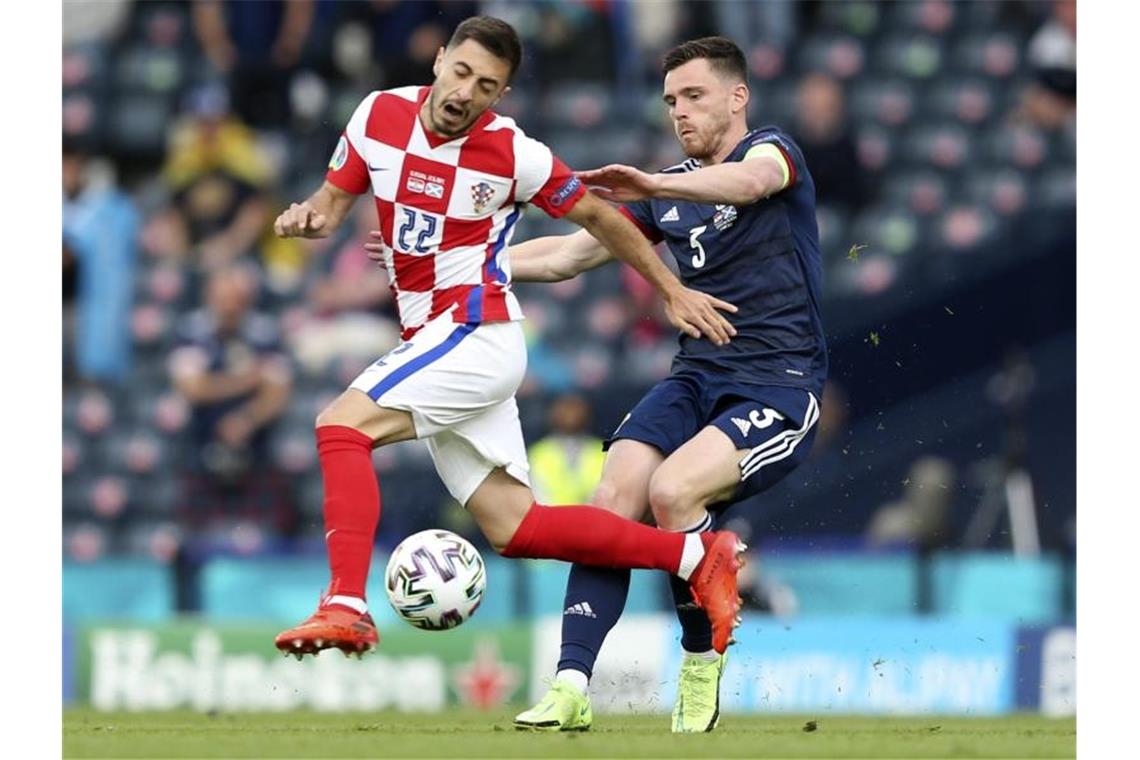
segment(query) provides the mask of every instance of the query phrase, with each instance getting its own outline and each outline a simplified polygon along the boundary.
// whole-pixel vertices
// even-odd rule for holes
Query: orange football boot
[[[748,547],[731,531],[720,531],[710,534],[712,538],[705,546],[705,554],[689,579],[694,601],[705,610],[712,625],[713,637],[713,647],[717,653],[723,654],[732,642],[732,630],[741,623],[739,613],[741,606],[737,584],[737,571],[744,566],[743,553]]]
[[[374,622],[369,613],[360,613],[348,607],[328,604],[331,593],[322,597],[317,611],[302,623],[279,634],[275,640],[275,647],[285,655],[293,654],[299,661],[306,654],[315,654],[323,649],[338,648],[347,656],[354,654],[359,658],[366,652],[376,649],[379,638]]]

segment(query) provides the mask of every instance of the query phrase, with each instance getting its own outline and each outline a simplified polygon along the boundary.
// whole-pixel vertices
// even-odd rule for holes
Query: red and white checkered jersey
[[[511,119],[486,111],[467,134],[451,140],[427,131],[417,116],[431,89],[425,86],[373,92],[364,99],[351,118],[330,161],[327,181],[348,192],[360,194],[373,189],[384,246],[384,260],[395,294],[405,340],[433,318],[454,308],[454,321],[474,323],[521,320],[522,312],[510,287],[510,268],[506,250],[524,206],[529,201],[556,219],[569,211],[586,192],[580,181],[543,143],[528,137]]]

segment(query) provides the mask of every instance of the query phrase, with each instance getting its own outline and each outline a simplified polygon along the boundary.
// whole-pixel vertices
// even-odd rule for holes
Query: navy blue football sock
[[[676,611],[682,630],[681,645],[686,652],[701,653],[712,649],[712,628],[706,612],[694,602],[690,586],[688,582],[676,576],[670,575],[670,584]]]
[[[689,583],[677,576],[669,575],[670,586],[678,619],[682,629],[681,645],[685,651],[695,653],[705,652],[712,649],[712,628],[706,613],[694,601]],[[712,515],[706,515],[706,519],[686,532],[702,532],[712,529]]]
[[[599,651],[606,636],[618,620],[625,606],[630,583],[630,570],[601,568],[575,564],[571,568],[566,591],[562,627],[562,643],[558,671],[572,669],[591,675]]]

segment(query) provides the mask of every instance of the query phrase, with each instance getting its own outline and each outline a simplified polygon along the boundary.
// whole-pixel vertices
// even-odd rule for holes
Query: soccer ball
[[[438,528],[419,532],[404,539],[391,554],[385,573],[387,594],[391,604],[400,617],[413,626],[427,630],[443,630],[456,627],[468,619],[480,605],[486,586],[486,573],[483,559],[473,545],[455,533]]]

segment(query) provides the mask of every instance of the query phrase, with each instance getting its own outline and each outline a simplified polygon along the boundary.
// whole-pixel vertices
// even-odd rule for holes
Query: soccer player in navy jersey
[[[729,38],[713,37],[683,43],[665,55],[663,98],[687,161],[652,175],[618,164],[578,174],[601,195],[618,203],[651,242],[666,242],[685,284],[739,307],[729,318],[737,333],[724,345],[682,335],[670,375],[650,390],[612,434],[594,503],[634,520],[651,516],[662,529],[691,532],[710,530],[714,515],[732,503],[764,491],[792,471],[808,455],[815,433],[828,362],[820,313],[821,267],[813,181],[796,143],[777,127],[749,128],[745,119],[749,99],[744,54]],[[591,724],[587,684],[603,639],[622,613],[629,585],[630,571],[574,565],[568,582],[558,671],[550,691],[535,707],[517,716],[516,726],[529,729],[582,730]],[[672,720],[673,732],[711,731],[719,719],[719,684],[726,659],[713,650],[707,618],[694,606],[686,585],[673,581],[673,594],[682,627],[683,664]],[[611,254],[585,230],[570,235],[538,238],[509,249],[514,279],[521,281],[560,281],[612,260]]]

